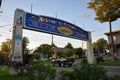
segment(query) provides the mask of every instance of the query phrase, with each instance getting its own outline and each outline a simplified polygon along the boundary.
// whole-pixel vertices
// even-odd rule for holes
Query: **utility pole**
[[[83,46],[84,42],[83,44],[83,39],[82,41],[82,50],[83,48],[82,55],[83,58],[83,50],[84,52]],[[83,29],[85,29],[84,24],[83,25]]]
[[[74,20],[74,24],[76,25],[76,20]]]
[[[32,12],[33,5],[31,3],[31,14]]]
[[[55,15],[56,19],[57,17],[57,12]]]
[[[53,43],[54,45],[53,40],[53,33],[52,35],[52,39],[51,44],[53,48]],[[55,18],[57,18],[57,12],[55,15]]]
[[[53,44],[53,33],[52,35],[52,46]]]

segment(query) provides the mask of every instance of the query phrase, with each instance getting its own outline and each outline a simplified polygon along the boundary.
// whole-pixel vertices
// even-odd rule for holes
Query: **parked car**
[[[70,67],[74,62],[74,58],[66,58],[62,56],[59,56],[57,57],[50,62],[55,66],[58,65],[59,66],[63,66],[63,67],[67,65]]]

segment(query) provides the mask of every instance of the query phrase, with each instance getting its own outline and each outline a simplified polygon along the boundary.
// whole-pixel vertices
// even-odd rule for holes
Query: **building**
[[[113,40],[114,42],[117,55],[117,57],[120,57],[120,30],[114,30],[116,31],[112,31]],[[111,42],[110,32],[105,32],[107,33],[103,33],[108,36],[108,40],[110,49],[111,49],[111,45],[110,47],[112,40]]]

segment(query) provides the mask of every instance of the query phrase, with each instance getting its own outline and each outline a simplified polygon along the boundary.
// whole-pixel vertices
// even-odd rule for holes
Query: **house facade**
[[[112,31],[113,40],[114,42],[115,48],[117,55],[117,57],[120,57],[120,30],[114,30],[116,31]],[[112,40],[111,42],[110,32],[105,32],[107,33],[103,33],[108,36],[108,40],[110,49],[111,49],[111,45],[110,47]]]

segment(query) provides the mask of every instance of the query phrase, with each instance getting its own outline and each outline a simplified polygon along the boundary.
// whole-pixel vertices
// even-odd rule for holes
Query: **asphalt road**
[[[120,77],[120,67],[114,66],[105,66],[103,67],[107,70],[107,74],[108,76],[119,75]]]

